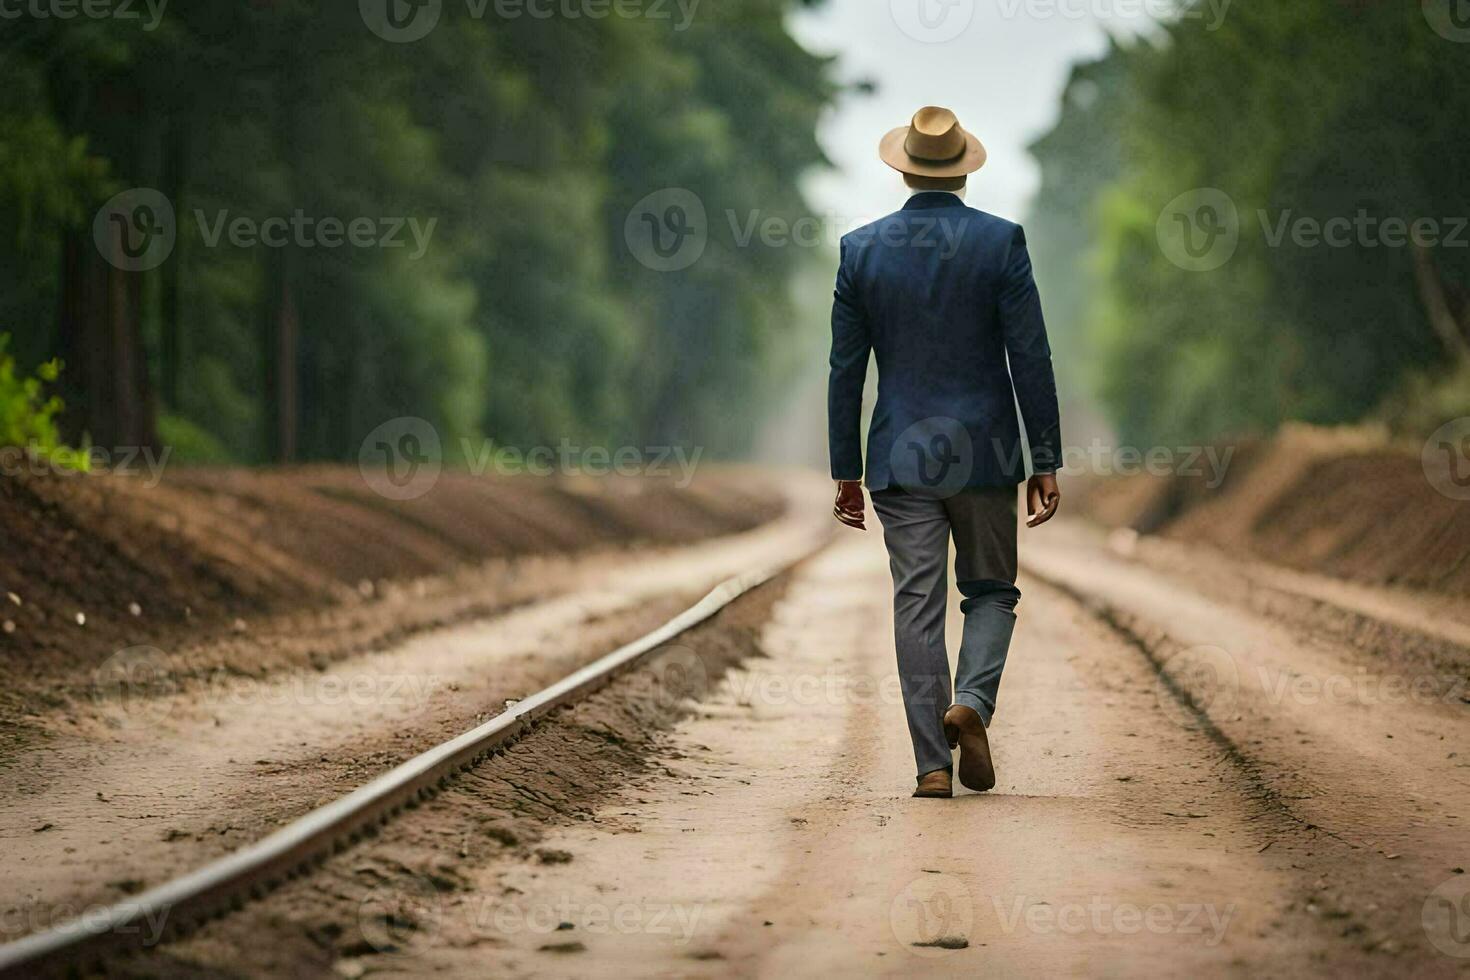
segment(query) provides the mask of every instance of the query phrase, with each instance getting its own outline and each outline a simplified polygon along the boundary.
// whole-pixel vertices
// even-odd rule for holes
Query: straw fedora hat
[[[882,161],[900,172],[924,177],[945,178],[960,177],[979,170],[986,162],[987,153],[982,143],[972,134],[961,127],[954,112],[946,108],[930,106],[921,109],[915,114],[910,125],[896,128],[885,135],[880,142],[879,154]]]

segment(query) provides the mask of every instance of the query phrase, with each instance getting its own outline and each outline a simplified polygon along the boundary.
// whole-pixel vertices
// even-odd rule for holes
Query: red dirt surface
[[[728,474],[678,490],[670,479],[483,477],[444,473],[430,493],[402,503],[377,496],[352,467],[315,466],[273,471],[174,470],[154,487],[139,478],[116,475],[7,477],[0,480],[0,662],[13,680],[31,680],[91,669],[117,650],[136,645],[164,646],[185,636],[192,644],[240,632],[257,617],[322,608],[349,608],[372,603],[389,583],[446,576],[498,560],[567,555],[624,546],[665,545],[748,529],[777,516],[780,498],[749,478]]]
[[[1220,486],[1210,489],[1206,477],[1137,475],[1117,478],[1080,477],[1068,482],[1068,503],[1102,524],[1211,545],[1230,552],[1300,569],[1372,584],[1393,585],[1459,596],[1470,596],[1470,505],[1437,492],[1427,479],[1418,454],[1361,431],[1289,426],[1271,441],[1239,443]]]

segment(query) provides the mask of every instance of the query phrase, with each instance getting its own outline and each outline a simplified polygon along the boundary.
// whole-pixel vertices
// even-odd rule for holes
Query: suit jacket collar
[[[947,191],[924,191],[912,195],[905,204],[902,210],[924,210],[940,208],[964,206],[964,201],[955,194]]]

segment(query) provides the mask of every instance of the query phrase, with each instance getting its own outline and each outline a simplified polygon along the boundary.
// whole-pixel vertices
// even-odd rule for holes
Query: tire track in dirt
[[[1354,970],[1385,973],[1408,967],[1432,976],[1450,976],[1470,967],[1470,946],[1438,912],[1440,903],[1464,898],[1465,820],[1470,813],[1470,773],[1455,747],[1470,744],[1470,714],[1453,694],[1465,656],[1447,657],[1443,638],[1410,637],[1406,653],[1391,645],[1382,656],[1364,643],[1347,644],[1310,626],[1323,609],[1308,605],[1308,629],[1280,620],[1195,592],[1175,560],[1163,574],[1068,537],[1065,545],[1033,552],[1028,568],[1091,609],[1146,657],[1163,688],[1174,692],[1188,704],[1197,724],[1222,746],[1257,793],[1317,840],[1295,845],[1303,870],[1300,900],[1336,932]],[[1401,626],[1369,633],[1404,645]],[[1208,570],[1199,574],[1220,577],[1229,571]]]

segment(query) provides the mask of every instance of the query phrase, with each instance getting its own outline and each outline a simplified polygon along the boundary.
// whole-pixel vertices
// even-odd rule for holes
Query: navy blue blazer
[[[1023,230],[1019,225],[966,206],[953,193],[927,192],[913,195],[903,209],[844,236],[833,304],[828,410],[831,469],[834,480],[858,480],[865,474],[860,428],[862,396],[870,350],[878,366],[878,394],[867,443],[866,484],[871,491],[894,487],[946,497],[962,488],[1013,485],[1025,479],[1016,407],[1024,419],[1034,472],[1054,472],[1061,464],[1059,414],[1050,348]]]

